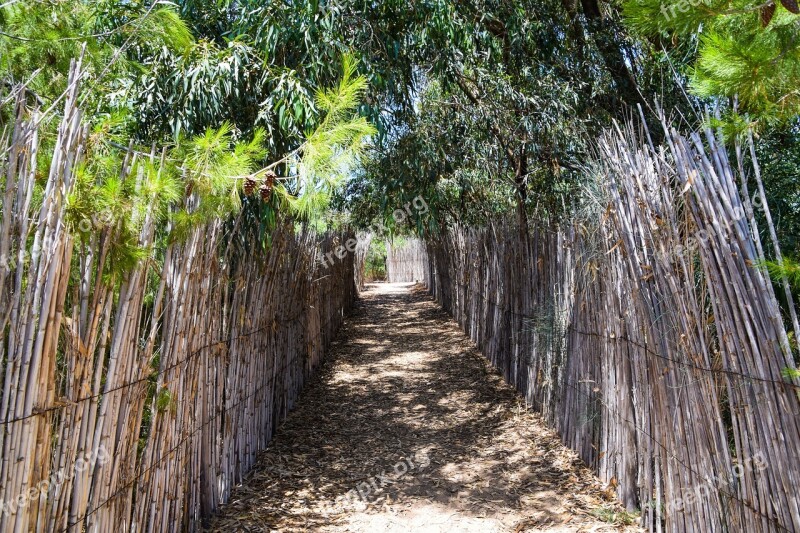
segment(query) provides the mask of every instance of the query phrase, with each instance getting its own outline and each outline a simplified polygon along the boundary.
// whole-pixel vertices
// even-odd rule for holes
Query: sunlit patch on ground
[[[521,398],[495,374],[461,331],[423,292],[406,284],[372,284],[341,332],[325,366],[304,393],[251,474],[211,524],[212,531],[434,532],[619,531],[618,527],[600,520],[591,513],[602,506],[617,505],[603,499],[602,485],[541,421],[521,404]]]

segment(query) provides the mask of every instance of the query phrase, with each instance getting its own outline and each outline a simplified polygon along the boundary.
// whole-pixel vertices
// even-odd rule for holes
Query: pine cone
[[[780,0],[782,5],[789,11],[794,14],[800,14],[800,8],[796,0]]]
[[[770,4],[765,6],[761,8],[760,12],[760,16],[762,27],[768,26],[774,15],[777,6],[773,3]]]
[[[267,171],[266,176],[259,189],[260,194],[263,201],[268,201],[271,197],[275,180],[277,176],[273,171]]]
[[[271,171],[271,170],[266,173],[266,180],[270,188],[272,188],[274,184],[274,182],[277,177],[275,173],[275,172]]]
[[[260,185],[259,191],[260,195],[263,201],[267,202],[271,198],[272,192],[272,188],[266,180]]]
[[[246,177],[243,188],[245,196],[251,196],[255,190],[257,183],[252,177]]]

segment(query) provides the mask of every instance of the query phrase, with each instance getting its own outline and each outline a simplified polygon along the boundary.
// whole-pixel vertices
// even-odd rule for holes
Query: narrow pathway
[[[235,488],[231,501],[211,523],[212,531],[434,532],[619,531],[616,502],[608,501],[601,484],[537,417],[523,406],[521,397],[495,373],[455,323],[420,289],[406,284],[371,284],[332,347],[327,363],[308,387],[243,486]]]

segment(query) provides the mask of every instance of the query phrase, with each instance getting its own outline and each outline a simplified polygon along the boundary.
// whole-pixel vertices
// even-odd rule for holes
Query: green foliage
[[[386,269],[387,251],[385,241],[378,239],[372,239],[365,258],[365,276],[367,280],[374,281],[385,281],[387,274]]]
[[[362,76],[356,76],[356,64],[352,57],[344,56],[342,78],[337,87],[332,89],[320,89],[316,95],[316,106],[324,117],[315,131],[309,135],[298,151],[300,155],[293,165],[297,170],[295,187],[298,192],[298,198],[290,203],[299,215],[306,217],[315,212],[319,212],[328,205],[330,195],[343,184],[362,154],[365,139],[377,131],[364,117],[353,116],[366,88],[366,79]]]
[[[397,15],[396,26],[417,74],[412,108],[387,106],[391,129],[376,142],[363,171],[334,204],[353,211],[356,222],[365,227],[377,221],[388,226],[393,224],[391,213],[419,194],[431,203],[431,214],[413,221],[416,231],[431,231],[454,220],[473,224],[500,213],[516,212],[522,218],[529,216],[553,220],[564,214],[581,179],[581,162],[587,157],[587,143],[614,118],[625,118],[627,105],[641,103],[652,87],[665,87],[649,60],[625,34],[614,6],[604,6],[590,0],[584,2],[540,0],[501,1],[473,0],[466,2],[439,0],[416,5],[413,13]]]
[[[793,368],[789,367],[785,367],[781,373],[784,378],[791,381],[791,380],[800,379],[800,370]],[[795,341],[793,344],[793,349],[797,349],[797,344]]]
[[[177,138],[184,134],[198,134],[210,127],[218,127],[224,122],[230,123],[236,130],[249,132],[260,125],[269,131],[274,125],[257,120],[262,109],[261,101],[268,86],[267,74],[259,68],[261,61],[257,52],[248,43],[233,41],[223,46],[209,41],[200,41],[178,55],[167,49],[142,61],[144,72],[137,81],[130,106],[136,118],[139,139],[146,140],[168,136]]]
[[[576,169],[583,150],[582,141],[577,135],[580,126],[571,122],[570,97],[564,96],[559,104],[549,106],[546,113],[538,113],[532,107],[529,118],[525,112],[504,111],[496,99],[488,98],[486,106],[477,106],[456,86],[446,90],[441,83],[431,82],[419,95],[415,113],[406,123],[407,129],[390,141],[373,147],[365,163],[363,174],[349,186],[346,201],[354,215],[354,221],[361,227],[367,227],[376,219],[395,232],[414,230],[420,233],[437,231],[437,225],[451,223],[480,224],[493,217],[513,211],[518,201],[517,170],[508,159],[503,144],[527,137],[528,170],[523,177],[524,188],[532,193],[526,200],[526,209],[542,218],[564,212],[563,196],[573,190],[580,180],[565,165]],[[398,226],[391,214],[418,196],[424,198],[431,208],[427,213],[414,212]],[[487,129],[487,122],[497,118],[504,142]],[[562,88],[558,94],[564,95],[570,91]],[[534,115],[541,117],[541,121],[534,120]]]
[[[177,403],[173,396],[170,392],[166,387],[162,387],[159,391],[155,398],[155,404],[157,412],[162,413],[169,411],[173,411],[177,408]]]
[[[630,512],[624,509],[620,510],[610,505],[603,505],[592,510],[592,515],[607,523],[616,525],[617,526],[630,526],[636,524],[639,520],[639,512]]]
[[[109,42],[119,47],[127,42],[127,49],[136,57],[146,57],[158,50],[164,48],[178,52],[185,51],[195,44],[195,39],[188,25],[171,3],[165,2],[154,3],[149,1],[111,0],[104,0],[93,3],[95,28],[96,34],[109,37]]]
[[[581,4],[551,0],[473,1],[433,0],[408,9],[407,2],[396,0],[370,4],[358,1],[293,3],[256,1],[178,0],[176,10],[167,4],[152,5],[141,0],[107,0],[73,3],[71,36],[92,34],[89,45],[99,50],[91,62],[105,79],[94,91],[91,105],[110,115],[126,110],[126,132],[144,145],[170,138],[181,147],[185,140],[212,130],[233,141],[264,133],[265,161],[282,161],[277,169],[282,176],[273,202],[305,217],[334,201],[342,207],[356,201],[392,226],[391,213],[418,195],[440,199],[438,213],[479,217],[514,208],[515,202],[549,214],[562,209],[560,197],[570,190],[577,162],[583,158],[583,140],[621,112],[625,97],[635,102],[638,96],[625,55],[627,43],[615,13],[601,16],[591,0]],[[335,190],[363,159],[361,146],[367,137],[375,142],[367,172],[358,173],[359,180],[379,179],[375,185],[364,181],[337,198]],[[203,176],[202,170],[191,178],[200,191],[216,197],[225,184]],[[414,105],[427,85],[438,87],[441,99],[426,98],[423,111]],[[50,4],[35,7],[41,18],[30,31],[39,31],[53,11]],[[413,221],[419,230],[434,228],[440,221],[431,216]],[[354,56],[341,73],[337,60],[342,54]],[[177,214],[189,226],[198,213]],[[371,191],[372,197],[356,199],[351,191]],[[223,166],[219,161],[194,162],[190,156],[188,164]],[[25,17],[19,16],[13,25],[21,26]],[[400,194],[387,201],[381,194]],[[437,135],[435,128],[453,125]],[[63,78],[66,64],[56,69]]]
[[[104,234],[108,257],[103,275],[108,283],[118,281],[152,252],[139,246],[141,231],[148,218],[157,223],[167,221],[170,207],[181,198],[182,188],[173,168],[169,165],[162,167],[159,162],[141,158],[135,162],[127,178],[121,178],[122,160],[118,152],[102,144],[90,146],[86,164],[82,165],[76,173],[76,186],[67,200],[67,222],[72,232],[85,243],[97,234]]]
[[[15,84],[41,67],[31,86],[44,107],[63,91],[69,62],[85,46],[86,79],[83,108],[92,111],[94,145],[84,171],[86,179],[69,203],[75,221],[105,207],[100,202],[120,201],[110,226],[132,243],[147,215],[170,227],[172,238],[179,238],[211,217],[235,214],[264,240],[280,209],[313,223],[332,205],[361,228],[380,223],[388,235],[432,231],[455,220],[474,225],[506,212],[553,221],[566,214],[586,182],[583,165],[597,132],[630,113],[629,105],[658,101],[681,112],[692,108],[675,84],[691,81],[696,98],[714,102],[737,95],[740,109],[750,114],[726,115],[729,131],[742,131],[759,121],[786,120],[797,110],[797,17],[780,4],[765,29],[758,8],[742,2],[708,1],[661,5],[660,0],[624,1],[626,27],[616,4],[593,0],[430,0],[409,8],[406,1],[266,2],[259,0],[182,0],[154,3],[144,0],[16,2],[0,9],[0,74],[7,83]],[[797,206],[788,192],[798,172],[787,154],[765,162],[765,183],[786,227],[794,229]],[[165,154],[139,155],[133,173],[147,179],[115,184],[121,164],[120,148],[132,140],[147,154],[151,145],[168,146]],[[279,174],[267,201],[241,194],[246,177],[262,182],[270,170]],[[798,132],[791,130],[776,137],[769,125],[758,144],[761,151],[791,147]],[[392,214],[419,196],[431,207],[398,223]],[[634,28],[642,38],[629,36],[626,28]],[[135,214],[121,223],[121,211]]]
[[[183,132],[194,134],[228,121],[246,135],[254,126],[266,129],[268,147],[273,158],[291,151],[304,141],[307,134],[317,128],[320,118],[314,96],[319,88],[335,86],[340,76],[339,59],[345,53],[354,55],[361,71],[373,89],[386,91],[385,100],[373,91],[371,100],[359,102],[359,112],[378,125],[382,121],[382,101],[409,101],[413,65],[408,58],[400,59],[408,50],[400,47],[403,19],[414,13],[403,2],[395,1],[370,4],[348,0],[341,5],[324,3],[196,0],[178,0],[178,6],[187,24],[194,29],[198,44],[185,53],[162,52],[145,62],[148,74],[142,77],[133,108],[139,117],[138,126],[145,139],[167,134],[175,136]]]
[[[2,15],[0,30],[0,77],[12,84],[30,80],[29,87],[40,99],[51,100],[63,91],[66,85],[66,76],[71,61],[81,56],[83,45],[81,36],[93,34],[93,23],[90,9],[84,2],[16,2],[1,9]],[[90,39],[87,44],[88,65],[98,65],[108,57],[110,50],[96,40]]]
[[[235,190],[235,178],[255,171],[256,163],[264,157],[263,141],[264,135],[263,130],[257,130],[252,140],[248,142],[235,143],[232,137],[232,126],[228,123],[224,123],[216,129],[207,128],[205,132],[179,144],[178,156],[183,161],[187,179],[191,181],[201,195],[226,196]]]
[[[738,98],[740,109],[766,121],[789,121],[800,112],[800,95],[797,88],[800,83],[800,18],[788,11],[785,5],[793,6],[791,2],[762,4],[741,0],[736,1],[706,0],[697,1],[679,0],[664,3],[660,0],[627,0],[624,4],[626,19],[630,26],[643,34],[661,38],[665,41],[687,41],[697,47],[696,56],[688,58],[686,73],[690,78],[692,88],[698,96],[710,98],[719,97]]]
[[[756,153],[762,168],[762,173],[767,200],[774,220],[782,248],[786,254],[792,257],[800,257],[800,132],[796,124],[777,127],[764,131],[756,141]],[[765,227],[762,210],[756,210],[756,217],[760,227]],[[756,192],[751,189],[751,195]]]
[[[132,86],[131,79],[141,68],[139,63],[155,52],[162,50],[181,51],[193,44],[193,38],[188,28],[175,9],[166,3],[123,0],[79,1],[38,0],[29,2],[8,2],[0,11],[0,77],[12,84],[27,81],[29,89],[43,103],[51,103],[65,90],[70,61],[83,57],[86,95],[96,103],[108,104],[108,97],[124,101],[126,92]]]
[[[796,292],[800,289],[800,263],[788,258],[783,258],[782,262],[766,260],[761,262],[756,265],[768,273],[771,279],[777,283],[781,282],[785,277]]]
[[[314,109],[307,98],[320,87],[332,87],[339,77],[339,59],[342,54],[352,54],[359,64],[360,74],[365,76],[372,90],[368,99],[360,103],[359,112],[370,119],[383,134],[387,119],[385,111],[389,106],[396,110],[410,107],[414,78],[413,53],[420,35],[408,31],[411,24],[426,20],[427,2],[409,10],[406,0],[388,0],[370,3],[357,0],[345,0],[337,2],[267,2],[256,0],[247,0],[243,2],[229,3],[222,9],[230,22],[224,31],[227,38],[246,40],[263,53],[265,67],[278,82],[264,88],[261,120],[278,119],[282,108],[287,120],[296,120],[301,127],[300,117],[314,117]],[[182,0],[182,4],[189,9],[208,10],[197,6],[208,5],[212,0]]]
[[[393,234],[409,229],[408,223],[423,231],[430,231],[433,218],[437,216],[458,219],[464,223],[477,222],[493,214],[501,213],[513,206],[514,194],[513,185],[501,174],[502,155],[486,147],[492,140],[486,136],[481,119],[457,112],[453,106],[440,104],[452,95],[444,93],[439,84],[433,83],[420,95],[415,115],[408,122],[408,131],[383,145],[374,145],[365,161],[362,174],[348,186],[347,199],[354,216],[353,222],[364,229],[377,220]],[[425,199],[432,211],[422,214],[412,208],[412,217],[399,225],[393,216],[395,210],[414,200],[418,195]]]
[[[709,97],[719,95],[730,97],[738,96],[744,110],[759,115],[778,118],[794,117],[800,110],[800,93],[797,88],[800,83],[800,48],[797,43],[800,38],[800,19],[780,6],[775,17],[767,28],[762,28],[752,13],[733,17],[721,17],[702,38],[699,56],[693,75],[692,86],[699,95]]]

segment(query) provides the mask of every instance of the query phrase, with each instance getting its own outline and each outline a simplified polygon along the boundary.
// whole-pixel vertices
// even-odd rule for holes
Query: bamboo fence
[[[425,256],[426,252],[425,243],[422,239],[410,239],[399,245],[396,246],[391,243],[386,243],[387,256],[386,263],[387,277],[387,281],[391,283],[408,282],[422,282],[425,278],[427,260]]]
[[[0,426],[0,531],[138,531],[195,530],[230,494],[267,443],[321,359],[356,292],[352,253],[323,271],[314,259],[351,235],[328,235],[319,243],[311,233],[294,231],[292,222],[279,222],[267,250],[234,251],[231,225],[218,219],[191,230],[186,238],[165,246],[156,242],[155,214],[146,212],[137,244],[144,249],[160,249],[164,257],[141,259],[116,287],[102,277],[105,262],[114,260],[108,248],[115,228],[105,228],[80,247],[66,225],[66,203],[75,185],[75,171],[84,157],[88,131],[78,107],[78,68],[73,68],[50,168],[39,168],[38,110],[27,110],[20,90],[16,120],[0,139],[0,162],[2,206],[0,232]],[[133,153],[119,171],[121,180],[132,180]],[[35,200],[37,179],[46,181],[42,198]]]
[[[597,190],[592,213],[559,228],[541,225],[523,231],[499,220],[483,228],[456,227],[427,239],[427,255],[416,248],[407,252],[428,268],[424,279],[430,291],[505,376],[618,495],[630,509],[640,509],[642,525],[650,531],[689,532],[724,531],[800,531],[800,502],[796,493],[800,480],[800,387],[781,374],[796,364],[771,282],[753,264],[764,256],[753,218],[753,206],[737,185],[746,178],[742,158],[733,163],[711,130],[684,136],[665,124],[666,146],[654,147],[645,128],[631,125],[608,132],[598,143]]]

